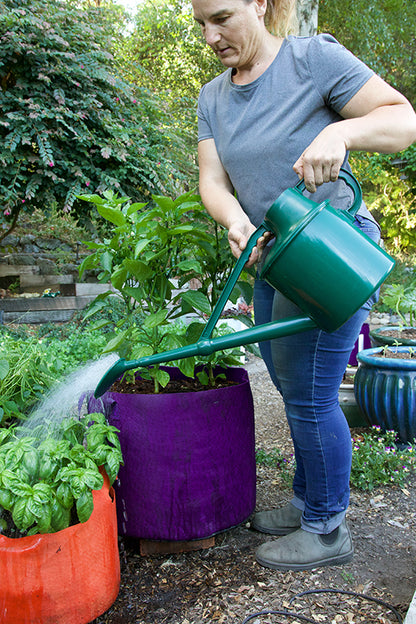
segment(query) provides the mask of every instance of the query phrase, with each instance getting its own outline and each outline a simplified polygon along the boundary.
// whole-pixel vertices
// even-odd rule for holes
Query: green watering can
[[[98,384],[94,394],[97,399],[127,370],[195,356],[206,355],[215,351],[294,334],[318,327],[328,332],[338,329],[357,311],[378,288],[393,268],[394,260],[375,243],[352,224],[362,201],[361,188],[353,175],[342,168],[339,175],[354,192],[354,203],[348,210],[336,210],[326,201],[319,204],[304,196],[305,185],[303,179],[295,187],[285,190],[269,209],[262,224],[251,236],[228,279],[221,295],[198,341],[191,345],[130,361],[121,358],[107,371]],[[260,272],[260,277],[298,306],[307,316],[296,316],[269,323],[215,338],[210,337],[242,270],[258,240],[266,232],[272,232],[276,238]]]

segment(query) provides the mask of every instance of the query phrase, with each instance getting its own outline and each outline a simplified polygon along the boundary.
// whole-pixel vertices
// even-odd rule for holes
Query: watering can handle
[[[361,205],[362,201],[362,193],[361,188],[357,180],[352,173],[341,167],[338,177],[342,179],[352,190],[354,194],[354,201],[351,207],[344,211],[353,217],[354,217]],[[295,188],[302,192],[306,189],[305,184],[303,179],[298,182]]]
[[[225,306],[229,299],[233,289],[252,251],[256,245],[258,240],[263,234],[269,230],[266,224],[262,223],[250,237],[245,248],[242,252],[229,276],[222,292],[201,335],[199,340],[207,338],[210,338],[214,328]]]

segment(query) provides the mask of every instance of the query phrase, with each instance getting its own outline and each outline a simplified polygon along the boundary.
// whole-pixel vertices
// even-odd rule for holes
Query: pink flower
[[[116,101],[119,101],[119,99],[120,98],[116,97]]]
[[[80,87],[80,83],[76,82],[75,81],[75,85],[78,87]]]
[[[81,63],[80,68],[84,69],[84,65],[82,64]]]
[[[86,183],[87,188],[89,186],[90,184],[90,183],[88,180]]]
[[[51,161],[47,164],[51,167],[54,167],[54,163]]]
[[[3,213],[5,216],[9,216],[11,213],[10,209],[5,209]]]
[[[25,199],[22,199],[22,203],[25,203]]]
[[[133,103],[137,103],[135,102],[138,100],[134,99],[132,101]]]

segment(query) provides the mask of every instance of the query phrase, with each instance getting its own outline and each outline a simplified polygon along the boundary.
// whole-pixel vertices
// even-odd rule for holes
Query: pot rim
[[[386,369],[416,370],[416,357],[414,360],[383,357],[377,357],[377,355],[383,351],[383,347],[375,347],[377,348],[365,349],[357,353],[357,359],[361,365]],[[389,349],[394,352],[409,352],[412,347],[408,346],[389,346]]]
[[[374,334],[377,335],[381,332],[386,330],[390,331],[393,330],[397,330],[399,331],[409,329],[416,329],[416,328],[411,326],[412,325],[399,325],[395,324],[395,325],[388,324],[388,325],[381,326],[370,330],[370,334]]]

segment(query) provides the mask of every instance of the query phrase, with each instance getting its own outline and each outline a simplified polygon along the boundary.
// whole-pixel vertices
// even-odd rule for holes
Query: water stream
[[[112,353],[96,361],[88,363],[77,369],[64,378],[62,382],[50,390],[42,401],[37,405],[19,430],[19,435],[35,435],[40,438],[53,437],[53,432],[62,422],[65,418],[72,417],[78,418],[83,409],[83,402],[85,397],[92,394],[102,377],[107,371],[119,358],[118,354]]]

